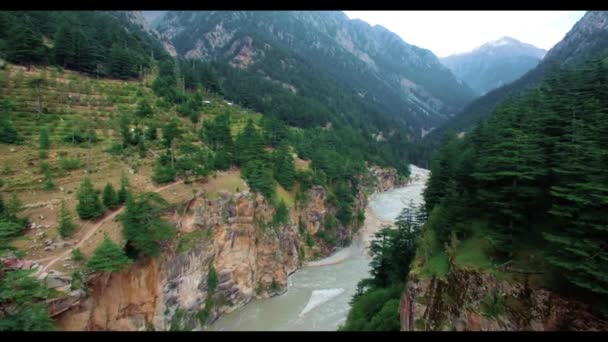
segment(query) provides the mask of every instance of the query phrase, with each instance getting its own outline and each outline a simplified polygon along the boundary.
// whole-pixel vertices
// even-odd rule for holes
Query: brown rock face
[[[58,327],[62,330],[144,330],[153,323],[157,303],[159,284],[160,284],[158,263],[153,260],[136,265],[120,272],[108,274],[100,274],[89,282],[89,296],[81,304],[61,315],[56,320]]]
[[[514,331],[597,330],[602,331],[608,329],[608,322],[592,315],[589,307],[583,303],[563,297],[544,289],[531,289],[524,284],[500,280],[491,275],[472,271],[453,270],[448,273],[446,280],[423,278],[416,275],[411,275],[401,300],[400,310],[401,330],[405,331],[424,330],[489,331]]]
[[[374,166],[370,168],[370,176],[371,181],[375,182],[375,191],[382,192],[390,190],[397,186],[401,185],[403,182],[399,177],[396,169],[392,168],[387,169]]]
[[[299,208],[290,210],[290,222],[275,227],[271,225],[274,209],[261,195],[247,192],[235,193],[220,193],[219,198],[212,200],[205,198],[202,192],[186,204],[186,214],[182,217],[175,217],[178,236],[175,243],[165,249],[159,258],[138,263],[120,272],[96,276],[88,282],[89,294],[77,304],[75,300],[57,304],[58,308],[65,312],[58,314],[56,320],[59,330],[168,330],[174,323],[185,329],[199,330],[222,315],[244,305],[254,298],[265,298],[286,292],[288,276],[301,266],[303,257],[299,252],[303,249],[305,236],[299,233],[297,218],[301,217],[306,232],[312,236],[321,228],[325,215],[335,215],[335,210],[326,204],[327,195],[324,187],[314,186],[309,190],[307,203]],[[374,168],[373,177],[379,177],[373,186],[363,186],[373,191],[377,183],[383,191],[391,188],[397,184],[396,172]],[[367,197],[363,190],[357,194],[353,208],[353,213],[365,208]],[[352,227],[339,227],[338,244],[352,235]],[[212,265],[217,272],[217,288],[209,289],[208,277]],[[318,245],[314,249],[322,255],[327,255],[333,246]],[[63,306],[70,304],[75,306],[66,310]]]

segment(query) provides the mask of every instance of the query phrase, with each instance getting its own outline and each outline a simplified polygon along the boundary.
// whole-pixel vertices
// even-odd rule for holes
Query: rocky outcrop
[[[454,270],[449,272],[445,280],[411,275],[401,299],[400,310],[401,331],[442,330],[471,331],[514,331],[597,330],[602,331],[608,329],[608,322],[592,315],[590,309],[586,304],[560,296],[546,289],[531,288],[526,281],[521,282],[501,280],[490,274],[474,271]]]
[[[189,330],[200,330],[223,314],[230,312],[256,298],[265,298],[286,292],[289,275],[302,265],[305,234],[314,235],[321,227],[326,215],[334,215],[336,210],[327,204],[327,194],[322,186],[314,186],[309,190],[306,204],[290,211],[290,222],[276,226],[271,225],[274,209],[263,196],[246,191],[238,193],[220,193],[217,199],[208,199],[202,191],[184,205],[184,216],[175,219],[178,235],[176,241],[165,249],[159,258],[137,263],[119,272],[94,276],[88,283],[89,295],[85,298],[66,302],[56,314],[57,326],[63,330],[168,330],[174,325]],[[396,172],[375,170],[383,190],[396,185]],[[353,205],[353,213],[365,209],[367,197],[365,192],[359,191]],[[337,243],[344,243],[352,233],[352,227],[338,227]],[[209,273],[212,266],[217,275],[217,288],[211,289],[208,283]],[[321,256],[327,255],[333,247],[319,243],[314,250]],[[298,218],[302,220],[305,229],[300,232]],[[305,253],[311,257],[314,253]]]
[[[202,325],[213,320],[220,315],[245,304],[255,297],[260,298],[268,297],[285,291],[288,275],[294,272],[299,266],[297,226],[289,224],[273,227],[268,224],[271,220],[274,210],[261,195],[246,193],[230,194],[224,193],[216,200],[210,200],[203,197],[196,198],[190,206],[193,210],[182,219],[180,236],[170,250],[165,251],[161,258],[134,265],[123,271],[95,277],[89,282],[90,296],[76,307],[59,316],[57,320],[59,327],[66,330],[144,330],[150,328],[158,330],[168,330],[179,311],[181,324],[189,329],[200,329]],[[207,278],[212,265],[218,274],[218,284],[216,289],[208,289]],[[205,309],[206,301],[212,295],[213,306],[203,322],[198,318]],[[190,241],[191,247],[184,249],[185,241]]]
[[[368,178],[369,179],[368,184],[370,181],[375,183],[374,188],[375,192],[382,192],[390,190],[403,184],[404,180],[400,178],[398,174],[396,169],[392,168],[381,168],[377,166],[373,166],[369,170],[370,174]]]

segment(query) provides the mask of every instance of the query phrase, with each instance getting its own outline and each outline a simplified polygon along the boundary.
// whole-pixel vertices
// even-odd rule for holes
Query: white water
[[[349,302],[354,294],[358,281],[369,276],[369,256],[364,251],[364,241],[370,237],[358,235],[351,246],[337,252],[325,259],[310,263],[290,276],[288,283],[288,291],[283,295],[267,299],[255,300],[231,313],[220,318],[211,326],[209,330],[242,331],[286,331],[291,330],[334,331],[345,322],[350,306]],[[368,206],[375,215],[382,220],[392,222],[402,209],[412,201],[417,205],[423,202],[422,194],[429,171],[410,165],[410,183],[404,187],[374,195],[370,200]],[[362,230],[367,235],[372,234],[381,227],[369,226],[370,221],[366,220],[367,228]]]

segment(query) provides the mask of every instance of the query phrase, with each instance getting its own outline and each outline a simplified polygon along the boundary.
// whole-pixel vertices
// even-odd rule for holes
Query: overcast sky
[[[467,52],[489,41],[496,40],[504,36],[509,36],[526,43],[548,50],[561,40],[579,19],[584,15],[585,11],[344,11],[350,19],[359,18],[373,25],[381,25],[400,36],[405,42],[430,50],[439,57],[443,57],[456,53]]]

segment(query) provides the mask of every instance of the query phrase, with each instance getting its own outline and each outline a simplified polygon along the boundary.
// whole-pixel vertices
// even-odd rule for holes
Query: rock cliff
[[[333,215],[335,210],[327,202],[327,195],[324,187],[314,186],[308,191],[305,203],[291,209],[289,223],[276,226],[271,225],[274,209],[262,195],[246,192],[234,193],[220,193],[217,199],[208,199],[204,193],[197,194],[185,206],[185,213],[175,221],[179,236],[162,254],[158,259],[139,262],[119,272],[108,274],[95,274],[88,282],[88,296],[67,301],[72,307],[68,309],[63,308],[55,317],[60,330],[164,330],[177,329],[200,330],[223,314],[230,312],[256,298],[267,298],[286,291],[288,276],[301,266],[304,259],[328,255],[334,247],[319,243],[312,247],[305,246],[306,235],[312,236],[319,230],[326,215]],[[372,183],[375,189],[387,190],[399,183],[395,171],[377,169],[369,175],[378,179]],[[353,227],[338,227],[338,244],[345,242],[353,233]],[[353,212],[365,208],[367,196],[365,191],[360,191],[353,206]],[[209,288],[208,280],[211,266],[217,274],[217,288]]]
[[[530,287],[527,281],[508,281],[487,273],[455,269],[449,272],[444,280],[435,277],[431,278],[411,274],[401,299],[400,308],[401,331],[449,330],[454,331],[513,331],[602,330],[608,329],[608,322],[592,315],[588,306],[580,302],[568,299],[548,290]]]

